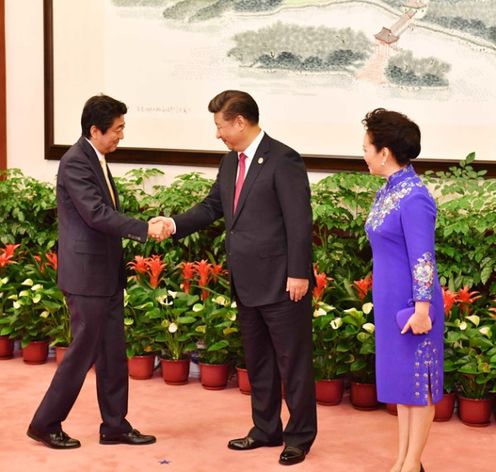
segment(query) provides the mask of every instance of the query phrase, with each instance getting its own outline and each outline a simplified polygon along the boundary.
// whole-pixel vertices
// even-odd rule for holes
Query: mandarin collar
[[[408,164],[393,174],[387,179],[387,183],[386,188],[390,188],[402,182],[408,178],[416,175],[415,171],[412,165]]]

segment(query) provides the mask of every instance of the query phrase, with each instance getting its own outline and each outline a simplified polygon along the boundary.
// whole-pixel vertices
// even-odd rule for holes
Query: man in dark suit
[[[246,437],[229,441],[228,447],[235,450],[247,450],[265,446],[286,445],[280,456],[280,464],[290,465],[303,461],[316,436],[316,410],[312,361],[311,293],[309,287],[312,280],[312,218],[309,182],[303,161],[297,152],[265,134],[258,125],[259,113],[257,104],[248,93],[230,90],[221,93],[211,100],[208,110],[214,114],[218,138],[222,140],[231,151],[222,160],[216,181],[205,199],[187,212],[167,221],[170,231],[177,239],[206,227],[219,218],[224,217],[226,228],[226,248],[232,288],[237,302],[247,368],[252,388],[252,414],[254,425]],[[284,386],[290,418],[283,432],[280,416],[282,398],[281,381]]]
[[[83,136],[61,158],[57,179],[57,202],[59,233],[58,246],[58,286],[64,293],[70,311],[73,340],[29,426],[28,436],[52,448],[59,449],[78,448],[81,442],[68,436],[62,429],[62,423],[67,417],[80,391],[88,370],[95,362],[98,400],[101,415],[100,444],[149,444],[155,442],[155,436],[143,435],[133,428],[126,419],[128,400],[128,374],[123,322],[123,294],[126,278],[121,239],[128,238],[145,243],[148,235],[160,240],[165,234],[163,222],[146,222],[125,216],[120,211],[117,190],[105,160],[105,155],[115,150],[123,136],[127,109],[125,104],[107,96],[100,95],[89,98],[84,107],[81,120]]]

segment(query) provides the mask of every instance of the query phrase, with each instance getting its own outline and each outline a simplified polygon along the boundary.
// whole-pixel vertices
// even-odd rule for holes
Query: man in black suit
[[[247,450],[265,446],[286,445],[280,456],[280,464],[290,465],[303,461],[316,436],[316,411],[312,357],[311,293],[309,287],[312,280],[312,217],[309,182],[303,161],[297,152],[265,134],[258,125],[259,113],[257,104],[248,93],[228,89],[211,100],[208,110],[214,114],[218,138],[222,140],[231,151],[222,160],[216,180],[207,197],[200,203],[185,213],[166,220],[171,233],[180,238],[206,227],[219,218],[224,217],[226,228],[226,249],[232,289],[237,302],[247,368],[252,388],[252,414],[254,425],[246,437],[229,441],[228,447],[237,450]],[[284,386],[290,419],[283,431],[280,415],[282,398],[281,381]]]
[[[62,423],[67,417],[80,391],[88,370],[95,362],[98,400],[101,415],[100,444],[148,444],[156,442],[155,436],[141,434],[126,420],[128,401],[128,374],[123,322],[123,295],[126,279],[121,238],[128,238],[144,243],[149,235],[160,240],[165,234],[164,224],[159,222],[145,222],[121,214],[116,187],[105,161],[105,155],[114,151],[123,137],[127,108],[125,104],[105,95],[90,97],[84,107],[81,120],[83,136],[62,156],[57,177],[57,202],[59,233],[58,246],[58,286],[64,293],[70,311],[73,340],[29,426],[28,436],[54,449],[80,448],[80,442],[68,436],[62,429]]]

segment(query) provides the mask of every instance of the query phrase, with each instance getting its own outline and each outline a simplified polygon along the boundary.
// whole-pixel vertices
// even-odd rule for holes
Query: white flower
[[[224,297],[225,296],[219,295],[212,300],[216,303],[222,306],[225,306],[226,304],[226,298]]]
[[[50,315],[49,311],[46,310],[44,311],[40,314],[40,317],[45,318],[46,318]]]
[[[19,292],[19,297],[25,297],[29,295],[29,291],[27,290],[21,290],[23,291]]]
[[[459,328],[459,329],[463,331],[464,330],[467,328],[467,323],[464,321],[460,323]]]
[[[197,304],[193,305],[192,310],[194,312],[199,312],[203,310],[204,308],[204,306],[200,303],[195,303]]]
[[[4,277],[3,279],[0,279],[0,283],[1,281],[0,285],[2,285],[7,284],[9,280],[8,277]]]
[[[231,308],[237,308],[237,305],[235,301],[234,300],[231,304]]]
[[[316,318],[322,316],[324,316],[328,313],[322,308],[318,308],[318,309],[314,311],[313,316]]]
[[[343,324],[342,318],[340,317],[338,317],[336,318],[330,322],[331,327],[335,330],[339,329]]]
[[[476,326],[478,326],[480,322],[480,320],[479,316],[475,315],[470,315],[472,316],[468,316],[465,318],[469,320]]]
[[[484,326],[480,328],[479,331],[482,335],[487,336],[489,339],[492,335],[491,328],[487,326]]]
[[[31,287],[32,292],[33,291],[43,290],[41,289],[43,289],[43,285],[41,284],[36,284]]]
[[[227,318],[231,321],[235,321],[236,319],[236,313],[234,312],[229,312],[229,315],[228,313]]]
[[[371,334],[374,333],[375,329],[375,325],[372,323],[366,323],[362,325],[362,328],[366,331]]]
[[[25,279],[21,284],[21,285],[32,286],[33,286],[34,283],[33,280],[28,278],[29,279]]]
[[[39,303],[42,297],[41,294],[37,293],[32,299],[33,303],[35,304]]]
[[[176,323],[171,323],[168,327],[168,331],[171,333],[175,333],[178,329],[178,327]]]
[[[168,291],[169,296],[173,297],[171,298],[176,298],[177,296],[177,291],[168,290],[167,293]]]
[[[22,305],[19,301],[15,301],[13,304],[14,309],[19,309]]]
[[[371,312],[373,308],[373,304],[370,302],[363,304],[362,309],[363,313],[367,315],[367,314],[371,313]]]

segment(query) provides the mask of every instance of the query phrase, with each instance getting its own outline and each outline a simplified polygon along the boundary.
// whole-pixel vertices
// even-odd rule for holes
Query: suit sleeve
[[[223,216],[223,211],[220,193],[219,175],[218,175],[206,198],[205,199],[184,213],[172,216],[176,225],[176,232],[173,237],[176,239],[180,239],[190,234],[198,231],[207,227],[215,221]]]
[[[60,170],[63,184],[74,206],[81,217],[89,227],[108,235],[123,237],[141,242],[145,242],[147,238],[148,226],[146,222],[123,215],[105,202],[102,196],[102,191],[96,176],[87,161],[79,158],[71,158],[62,163]]]
[[[435,203],[430,196],[422,192],[416,192],[403,201],[401,207],[401,221],[404,233],[409,262],[412,278],[412,292],[414,301],[431,301],[433,294],[435,272],[435,233],[436,211]]]
[[[312,279],[311,269],[312,265],[312,216],[310,187],[306,170],[300,155],[291,149],[281,160],[276,172],[276,189],[283,215],[288,247],[288,277]]]

